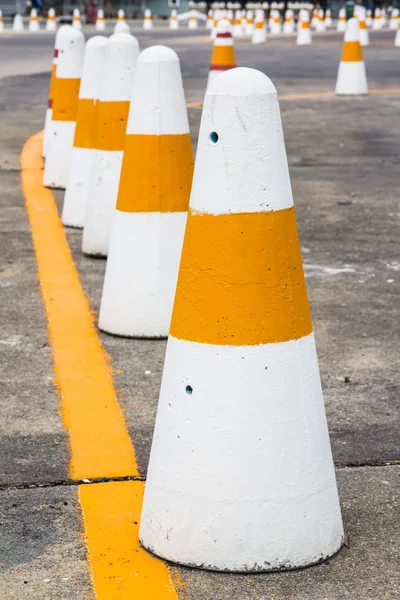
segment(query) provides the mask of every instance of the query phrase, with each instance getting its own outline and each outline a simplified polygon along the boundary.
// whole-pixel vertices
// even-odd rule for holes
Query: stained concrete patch
[[[400,467],[340,469],[337,476],[344,523],[350,539],[350,549],[344,548],[336,556],[321,564],[305,569],[288,572],[248,575],[213,573],[179,567],[178,571],[185,584],[181,599],[190,600],[361,600],[397,600],[400,596],[398,540],[400,535],[400,522],[398,518],[400,507],[399,485],[400,481]]]
[[[76,487],[56,487],[58,488],[10,490],[0,492],[0,597],[4,599],[33,600],[89,600],[93,598],[89,576],[86,564],[86,552],[81,533],[80,511]]]

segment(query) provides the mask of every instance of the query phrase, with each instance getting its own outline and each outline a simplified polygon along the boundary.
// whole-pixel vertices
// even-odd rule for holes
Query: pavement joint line
[[[111,479],[101,485],[78,485],[78,494],[83,516],[89,568],[97,600],[151,600],[177,600],[177,592],[173,583],[179,581],[177,572],[160,560],[146,552],[139,543],[139,524],[145,483],[140,480],[133,447],[123,415],[117,401],[107,354],[101,345],[88,300],[84,294],[52,192],[43,186],[43,162],[41,155],[44,132],[39,132],[28,139],[21,152],[21,181],[36,257],[40,287],[48,321],[48,328],[56,382],[61,402],[61,411],[65,427],[69,434],[71,455],[70,477],[77,480]]]
[[[147,478],[143,476],[127,476],[123,476],[110,478],[106,477],[101,478],[81,479],[70,479],[51,481],[45,481],[17,483],[0,484],[0,492],[12,489],[31,489],[75,486],[82,485],[89,485],[102,483],[128,481],[139,481],[145,483]],[[336,470],[348,469],[385,467],[396,466],[400,466],[400,459],[391,459],[393,460],[373,461],[358,463],[345,463],[335,464],[334,466]]]
[[[310,93],[297,94],[289,95],[283,95],[278,97],[279,100],[288,101],[292,100],[309,99],[330,98],[334,98],[340,100],[343,98],[351,98],[351,96],[338,96],[333,92],[312,92]],[[370,95],[391,95],[400,94],[400,88],[395,88],[391,89],[373,89],[368,91],[368,93],[363,97],[367,98]],[[203,101],[191,101],[186,104],[187,108],[195,108],[203,106]]]

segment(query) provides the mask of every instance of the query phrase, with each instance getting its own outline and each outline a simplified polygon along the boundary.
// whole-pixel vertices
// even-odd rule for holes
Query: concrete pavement
[[[310,569],[288,573],[251,576],[208,573],[178,568],[182,583],[178,592],[189,600],[279,600],[342,600],[392,599],[399,597],[398,520],[399,453],[398,302],[399,295],[398,224],[398,155],[400,94],[384,94],[362,98],[322,98],[281,100],[281,109],[314,327],[316,335],[334,459],[340,468],[337,473],[345,525],[350,535],[350,547],[323,564]],[[0,180],[2,269],[0,273],[1,302],[0,351],[2,355],[0,439],[0,515],[6,543],[1,545],[0,597],[11,598],[85,598],[90,591],[76,486],[68,485],[69,442],[58,411],[59,400],[52,384],[52,361],[31,240],[19,180],[19,152],[26,139],[42,127],[48,87],[48,74],[40,74],[51,62],[52,39],[25,34],[8,47],[6,39],[0,39],[0,48],[15,57],[16,73],[36,73],[40,61],[39,74],[11,77],[0,70],[1,81]],[[127,340],[99,334],[111,358],[118,395],[135,449],[141,476],[145,477],[165,348],[165,342]],[[333,90],[340,51],[340,36],[332,34],[325,38],[315,36],[315,44],[301,53],[292,39],[272,39],[261,49],[244,42],[237,44],[237,63],[260,68],[272,78],[282,96]],[[182,29],[177,36],[159,28],[153,35],[138,31],[142,48],[154,41],[171,45],[180,55],[187,101],[202,101],[211,47],[204,40],[204,31],[190,37]],[[370,87],[381,90],[399,87],[398,51],[392,47],[393,32],[371,32],[371,46],[365,52]],[[65,231],[86,293],[97,314],[105,262],[80,255],[80,231]],[[201,108],[189,109],[193,143],[195,147]],[[22,60],[28,63],[21,72],[16,64]],[[62,194],[55,194],[61,207]]]

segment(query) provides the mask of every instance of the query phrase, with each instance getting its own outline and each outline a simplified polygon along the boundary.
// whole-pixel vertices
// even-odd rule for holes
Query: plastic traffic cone
[[[0,8],[0,33],[4,31],[4,25],[2,11]]]
[[[80,31],[82,30],[82,25],[80,16],[80,12],[78,8],[75,8],[73,11],[73,15],[72,26],[76,29]]]
[[[40,27],[38,19],[37,10],[33,7],[30,14],[29,26],[28,24],[28,30],[31,32],[36,32],[40,31]]]
[[[43,141],[42,155],[45,159],[47,153],[52,117],[53,96],[54,96],[56,73],[58,58],[58,48],[59,32],[57,32],[55,39],[55,43],[53,53],[53,57],[51,74],[49,90],[47,106],[44,126]]]
[[[137,60],[140,50],[137,39],[130,34],[118,33],[111,36],[106,46],[100,95],[96,113],[96,131],[94,145],[94,153],[88,203],[85,220],[82,242],[82,248],[83,252],[90,255],[107,256],[110,235],[117,197],[122,160],[125,134],[134,75]]]
[[[177,16],[177,11],[176,9],[172,9],[169,21],[169,28],[172,29],[178,29],[179,27],[179,22]]]
[[[214,42],[208,79],[207,86],[222,72],[236,67],[236,61],[233,41],[231,33],[231,27],[229,21],[225,19],[218,21],[216,37]]]
[[[96,31],[105,31],[106,28],[103,9],[99,8],[97,12],[97,15],[95,27]]]
[[[50,8],[48,12],[48,16],[46,24],[46,31],[56,31],[57,27],[55,10],[54,8]]]
[[[113,32],[116,33],[128,33],[128,35],[131,31],[130,26],[126,23],[125,18],[125,14],[123,9],[119,9],[118,11],[117,22],[114,28]]]
[[[124,149],[124,155],[116,210],[110,244],[99,318],[99,328],[113,334],[138,337],[164,337],[168,335],[187,213],[193,170],[193,159],[185,101],[178,57],[174,51],[163,46],[154,46],[143,51],[138,59]]]
[[[144,13],[143,29],[149,30],[153,28],[152,16],[151,11],[150,9],[146,9]]]
[[[248,572],[291,569],[314,564],[338,552],[343,542],[343,530],[322,392],[316,350],[304,276],[277,94],[272,82],[258,70],[240,68],[224,73],[212,83],[205,96],[189,209],[141,517],[140,540],[147,549],[171,561],[212,570]]]
[[[338,19],[337,24],[337,31],[340,32],[344,32],[346,28],[346,12],[344,8],[341,8],[339,11]]]
[[[20,14],[16,14],[13,20],[13,28],[12,26],[13,31],[18,32],[24,31],[24,25],[22,16]]]
[[[297,45],[310,45],[312,42],[312,35],[310,26],[309,13],[307,10],[301,10],[300,15],[299,24],[297,34],[297,42],[296,40]]]
[[[283,33],[285,33],[289,34],[294,33],[294,15],[293,10],[289,9],[288,9],[285,14],[285,18],[283,28]]]
[[[364,61],[360,41],[359,25],[357,18],[352,18],[347,21],[341,60],[339,67],[335,93],[338,95],[362,95],[368,93],[368,88]]]
[[[68,25],[64,25],[59,28],[57,38],[58,58],[52,105],[52,119],[50,124],[44,172],[44,185],[53,188],[65,188],[66,186],[75,130],[80,80],[82,72],[84,49],[85,45],[83,33],[77,29]]]
[[[94,146],[96,126],[96,110],[100,94],[101,76],[104,63],[105,49],[108,39],[104,36],[95,36],[86,43],[81,83],[79,93],[76,126],[62,214],[63,225],[82,228],[84,224],[89,195],[94,152]]]

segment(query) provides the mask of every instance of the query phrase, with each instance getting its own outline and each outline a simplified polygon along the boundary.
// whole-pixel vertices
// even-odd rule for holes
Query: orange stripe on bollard
[[[363,57],[361,45],[360,45],[359,41],[350,41],[348,42],[344,42],[342,54],[341,58],[341,62],[359,62],[363,61]]]
[[[78,104],[78,96],[80,83],[80,79],[56,78],[54,82],[53,111],[52,121],[75,121],[76,119]]]
[[[179,274],[181,284],[177,288],[170,334],[176,338],[210,344],[229,345],[254,345],[288,341],[308,335],[313,331],[308,303],[294,209],[290,208],[272,212],[210,215],[189,211]],[[235,245],[236,262],[232,262],[232,249]]]
[[[190,134],[150,135],[128,134],[125,139],[124,156],[117,202],[117,210],[124,212],[186,212],[191,188],[193,169],[193,157],[191,145]],[[159,162],[154,164],[155,156]]]
[[[97,129],[95,139],[95,147],[97,150],[116,151],[122,151],[124,147],[125,134],[130,102],[128,101],[99,101],[97,105],[97,116],[96,120],[97,124]]]
[[[74,147],[91,149],[94,147],[94,143],[96,131],[96,112],[98,101],[91,99],[79,99],[78,104],[76,126],[74,138]]]

